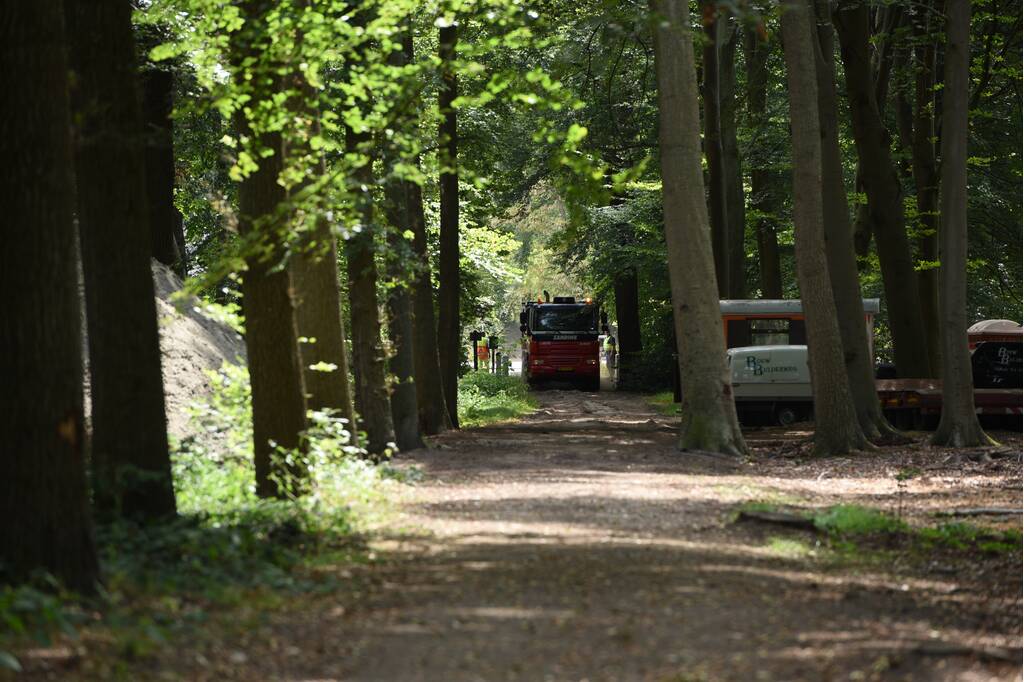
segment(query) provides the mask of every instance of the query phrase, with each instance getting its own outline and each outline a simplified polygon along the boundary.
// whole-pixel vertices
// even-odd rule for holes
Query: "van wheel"
[[[590,392],[600,392],[600,379],[598,376],[597,378],[589,379],[585,380],[583,384],[583,390]]]
[[[798,416],[796,411],[794,408],[787,406],[781,406],[776,408],[775,413],[775,420],[778,425],[783,426],[790,426],[798,420]]]

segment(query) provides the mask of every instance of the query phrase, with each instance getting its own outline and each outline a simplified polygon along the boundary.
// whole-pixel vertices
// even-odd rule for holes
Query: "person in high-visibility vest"
[[[614,370],[616,363],[616,338],[610,334],[605,337],[603,347],[607,369],[610,371]]]

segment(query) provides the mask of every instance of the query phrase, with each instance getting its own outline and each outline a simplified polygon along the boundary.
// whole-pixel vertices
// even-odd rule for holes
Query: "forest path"
[[[930,568],[913,567],[899,558],[849,564],[818,548],[811,533],[734,523],[736,505],[756,498],[808,505],[859,503],[889,508],[897,491],[891,461],[840,459],[817,462],[786,457],[785,435],[773,430],[748,434],[756,453],[744,461],[679,453],[675,448],[676,419],[656,414],[640,396],[610,392],[540,391],[541,409],[521,421],[445,434],[428,449],[402,455],[398,465],[415,464],[425,473],[403,505],[402,534],[374,544],[379,561],[352,577],[362,587],[343,607],[326,598],[307,613],[278,621],[274,637],[302,650],[269,678],[395,681],[430,680],[652,680],[1019,679],[1020,667],[970,655],[935,655],[946,644],[1020,649],[1020,561],[959,564],[945,558]],[[1020,490],[1008,490],[1006,472],[960,472],[963,478],[912,481],[905,509],[922,513],[965,495],[985,497],[987,504],[1020,505]]]

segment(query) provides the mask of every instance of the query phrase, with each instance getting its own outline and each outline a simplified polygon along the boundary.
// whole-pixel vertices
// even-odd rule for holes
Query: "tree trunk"
[[[69,134],[68,69],[65,59],[65,35],[60,2],[15,2],[0,4],[0,70],[6,80],[0,96],[0,208],[6,224],[4,249],[0,249],[0,288],[7,300],[0,321],[0,376],[4,377],[4,390],[0,396],[0,435],[5,449],[0,461],[0,582],[11,585],[28,579],[38,570],[49,572],[74,591],[95,593],[99,571],[90,515],[85,472],[80,318],[73,207],[72,153]]]
[[[863,3],[844,5],[835,15],[845,72],[855,143],[858,152],[860,177],[865,191],[882,273],[897,370],[902,377],[930,377],[932,373],[928,357],[928,345],[921,311],[917,277],[906,233],[903,203],[898,174],[889,152],[889,139],[876,102],[869,47],[868,7]]]
[[[452,105],[457,95],[457,79],[453,66],[457,41],[457,27],[453,25],[439,29],[439,54],[442,72],[442,83],[439,95],[439,107],[442,118],[439,131],[440,199],[440,228],[438,350],[446,406],[453,426],[458,428],[458,380],[463,354],[462,350],[460,322],[459,187],[457,164],[458,140],[457,115]]]
[[[704,148],[708,169],[708,201],[717,288],[719,298],[728,298],[730,286],[730,254],[724,155],[721,131],[721,110],[719,57],[721,49],[721,23],[716,4],[710,0],[702,0],[701,5],[705,35],[707,39],[703,50],[703,83],[702,96],[704,107]]]
[[[714,264],[709,223],[702,183],[699,116],[697,104],[697,86],[688,7],[685,0],[654,0],[651,7],[656,14],[655,57],[658,89],[660,158],[663,187],[663,210],[682,392],[682,419],[679,446],[681,450],[699,450],[742,455],[747,450],[738,423],[724,351],[725,346],[714,279]]]
[[[286,497],[299,491],[304,470],[298,463],[290,466],[280,459],[276,449],[301,450],[305,445],[302,434],[306,427],[306,402],[290,271],[279,267],[284,255],[280,205],[286,199],[284,187],[278,181],[283,166],[281,134],[255,130],[243,112],[238,112],[236,123],[240,136],[255,140],[254,158],[260,158],[259,168],[241,180],[238,189],[238,226],[241,237],[251,242],[242,283],[243,309],[253,415],[254,457],[257,494],[262,497]],[[260,2],[243,3],[247,20],[242,30],[234,34],[233,75],[240,82],[248,83],[255,103],[271,98],[278,87],[278,76],[264,72],[248,73],[239,64],[252,59],[261,50],[263,40],[267,40],[265,17]],[[272,153],[264,158],[258,153],[265,150]]]
[[[726,210],[729,253],[729,297],[735,299],[746,299],[745,224],[745,201],[742,170],[737,138],[737,125],[736,114],[738,106],[736,91],[735,56],[740,34],[740,25],[736,22],[728,28],[729,35],[723,44],[720,57],[720,114],[725,188]]]
[[[92,413],[91,457],[95,507],[100,513],[151,518],[173,516],[176,512],[168,447],[158,328],[150,259],[151,245],[148,217],[145,146],[137,86],[130,3],[123,2],[85,3],[65,1],[70,64],[74,74],[72,92],[76,139],[75,158],[78,215],[88,326]]]
[[[414,352],[414,364],[416,375],[418,407],[422,432],[428,435],[434,435],[452,428],[452,422],[446,406],[439,360],[437,328],[434,305],[430,261],[427,243],[424,209],[421,186],[409,182],[407,197],[410,203],[409,210],[414,236],[413,245],[418,265],[414,272],[415,283],[413,292]]]
[[[912,162],[921,235],[918,242],[919,259],[930,264],[938,261],[938,227],[939,173],[935,150],[936,131],[935,127],[936,103],[935,91],[936,53],[936,40],[928,40],[931,23],[929,14],[915,30],[919,41],[927,41],[917,46],[918,64],[915,77],[915,103],[913,111]],[[934,368],[941,368],[941,338],[938,305],[938,268],[926,266],[918,272],[922,314],[929,345],[930,364]],[[942,1],[938,0],[936,10],[941,11]]]
[[[145,154],[145,173],[153,258],[170,267],[182,278],[187,277],[187,261],[183,230],[183,219],[174,202],[175,168],[172,119],[174,78],[171,68],[164,64],[147,64],[140,70],[143,129],[146,141]],[[147,51],[164,40],[157,27],[143,27],[144,47]]]
[[[640,388],[635,381],[635,372],[642,347],[642,338],[640,325],[639,308],[638,276],[635,268],[629,267],[615,275],[613,282],[618,336],[617,342],[618,364],[618,389],[625,390]],[[631,230],[633,226],[623,226],[623,229]]]
[[[827,0],[816,0],[814,4],[817,17],[812,27],[812,47],[815,58],[819,116],[821,132],[823,218],[827,263],[837,313],[847,377],[858,420],[867,438],[877,438],[883,434],[890,435],[895,432],[882,414],[875,384],[873,366],[853,243],[853,233],[842,170],[842,156],[839,144],[835,66],[834,61],[833,32]]]
[[[407,195],[409,182],[396,178],[390,178],[385,185],[385,201],[390,228],[387,233],[388,252],[387,257],[387,271],[389,282],[387,304],[389,336],[394,350],[388,367],[397,380],[391,395],[391,408],[396,440],[400,449],[406,451],[424,447],[419,425],[417,387],[415,380],[414,325],[412,299],[413,276],[408,264],[416,262],[413,247],[403,234],[411,231],[410,201]],[[386,171],[392,170],[397,159],[391,158],[385,166]]]
[[[781,20],[790,104],[793,157],[793,209],[797,272],[808,336],[808,363],[810,370],[815,413],[815,449],[818,455],[840,454],[866,447],[867,442],[858,422],[843,360],[843,348],[829,273],[824,240],[822,189],[822,149],[814,50],[812,16],[806,0],[785,0],[782,6]]]
[[[316,216],[304,216],[305,207],[297,206],[292,217],[297,221],[312,219],[312,224],[303,236],[301,246],[288,261],[292,280],[297,332],[301,340],[299,348],[308,408],[314,410],[331,410],[347,421],[351,444],[358,444],[358,436],[349,380],[349,367],[339,285],[338,250],[337,240],[326,217],[315,206]],[[294,155],[315,162],[321,177],[327,176],[325,163],[320,153],[309,146],[309,140],[321,133],[318,110],[292,100],[297,120],[306,119],[306,130],[294,125],[287,139],[286,147],[294,146]],[[304,102],[312,101],[315,94],[304,77],[296,75],[296,89],[303,93]],[[293,198],[300,199],[313,188],[304,183],[293,190]]]
[[[967,342],[966,285],[967,245],[967,166],[969,70],[970,66],[970,0],[946,0],[946,35],[941,152],[942,164],[941,197],[940,260],[939,276],[942,343],[942,359],[943,405],[939,426],[932,439],[932,444],[956,447],[987,445],[994,443],[982,430],[975,412],[971,360]]]
[[[404,181],[409,227],[413,234],[413,252],[414,264],[412,268],[413,343],[415,379],[420,428],[423,434],[435,435],[452,428],[452,423],[447,408],[439,361],[438,342],[438,333],[435,313],[430,259],[427,241],[425,214],[421,187],[413,181]],[[403,56],[405,64],[414,62],[413,41],[411,32],[406,32],[403,37]]]
[[[757,153],[752,155],[750,176],[751,188],[751,208],[756,215],[756,229],[761,296],[768,299],[782,299],[782,284],[779,246],[775,227],[778,213],[774,190],[775,178],[771,170],[762,166],[766,153]],[[764,124],[766,116],[769,44],[766,40],[762,41],[755,30],[746,30],[745,35],[745,53],[747,68],[747,87],[748,125],[755,133],[753,145],[764,147]]]
[[[298,490],[301,466],[288,467],[279,461],[274,445],[287,450],[303,448],[302,433],[306,427],[306,404],[290,271],[286,268],[276,269],[283,257],[280,219],[272,219],[285,197],[283,188],[277,181],[281,168],[281,147],[279,134],[267,134],[262,137],[262,146],[275,151],[274,155],[261,159],[260,168],[242,180],[238,188],[239,230],[243,237],[257,238],[264,248],[247,257],[242,289],[245,333],[252,399],[255,471],[258,495],[262,497],[284,497]]]
[[[342,317],[337,256],[337,242],[326,220],[318,220],[317,227],[307,242],[317,245],[306,251],[293,255],[290,265],[294,294],[296,324],[299,337],[311,340],[300,344],[300,351],[308,408],[314,410],[335,410],[339,416],[347,420],[352,439],[356,442],[356,424],[349,382],[349,371],[344,324]]]
[[[351,236],[345,243],[348,271],[353,353],[353,366],[356,383],[355,398],[357,411],[367,435],[366,449],[372,457],[385,457],[394,445],[395,435],[388,392],[386,357],[382,342],[377,291],[377,276],[373,202],[368,189],[354,198],[363,228]],[[372,161],[368,161],[355,171],[356,185],[369,188],[374,186]],[[358,153],[367,142],[366,135],[346,129],[346,143],[349,153]]]

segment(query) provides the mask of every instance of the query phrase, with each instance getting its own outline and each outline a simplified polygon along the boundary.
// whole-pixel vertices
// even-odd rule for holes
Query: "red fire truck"
[[[553,301],[525,302],[520,317],[520,328],[523,338],[522,373],[531,387],[549,380],[564,380],[573,382],[586,390],[597,391],[600,387],[600,366],[599,323],[604,323],[598,308],[589,298],[579,303],[572,297],[555,297]]]

